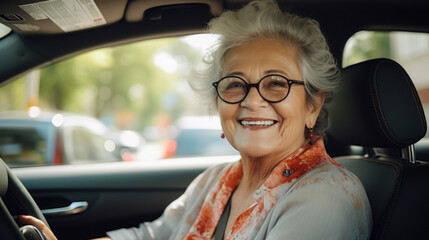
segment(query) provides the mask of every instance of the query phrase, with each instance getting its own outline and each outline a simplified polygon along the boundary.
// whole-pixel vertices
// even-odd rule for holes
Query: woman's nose
[[[241,106],[244,107],[250,108],[262,106],[268,104],[260,95],[256,87],[251,87],[245,99],[241,102]]]

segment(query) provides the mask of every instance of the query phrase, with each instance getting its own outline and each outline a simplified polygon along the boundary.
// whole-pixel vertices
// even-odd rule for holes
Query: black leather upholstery
[[[327,149],[335,149],[328,144],[338,143],[342,146],[357,145],[372,149],[384,150],[381,155],[369,155],[340,156],[335,159],[359,177],[365,188],[372,208],[373,220],[373,230],[371,239],[429,239],[429,229],[426,225],[429,214],[429,171],[429,162],[420,162],[412,163],[401,158],[401,152],[403,148],[412,145],[418,141],[425,135],[427,126],[422,106],[414,86],[404,69],[394,61],[387,59],[376,59],[357,64],[346,68],[342,71],[343,86],[328,107],[331,124]]]
[[[423,109],[416,90],[408,75],[402,67],[394,61],[387,59],[375,59],[350,66],[344,69],[342,73],[343,83],[341,90],[337,93],[330,106],[331,123],[333,127],[330,132],[331,136],[337,141],[350,145],[368,146],[375,147],[404,147],[413,144],[419,140],[425,135],[427,126]]]
[[[397,192],[398,190],[396,187],[402,176],[403,170],[400,164],[392,161],[373,161],[370,159],[362,159],[357,156],[353,157],[340,157],[336,160],[340,162],[344,166],[349,169],[353,169],[354,174],[358,177],[366,188],[366,191],[370,193],[376,192],[377,194],[370,195],[369,201],[372,207],[372,215],[375,223],[376,222],[384,221],[384,213],[383,207],[391,205],[390,201]],[[377,185],[373,183],[377,181]],[[377,187],[382,186],[384,187]]]

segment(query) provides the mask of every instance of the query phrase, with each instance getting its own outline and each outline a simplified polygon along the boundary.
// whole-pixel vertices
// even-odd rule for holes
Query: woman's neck
[[[273,153],[268,155],[255,157],[249,156],[242,154],[241,155],[242,158],[243,174],[242,180],[240,181],[240,185],[249,191],[253,190],[257,190],[264,182],[269,176],[273,170],[280,162],[284,160],[301,147],[309,144],[309,140],[304,140],[304,143],[298,144],[286,151],[278,153]]]
[[[249,191],[254,191],[258,189],[264,182],[269,176],[273,169],[283,160],[288,156],[280,157],[274,159],[270,157],[252,158],[242,156],[243,176],[240,182],[241,187],[245,188]]]

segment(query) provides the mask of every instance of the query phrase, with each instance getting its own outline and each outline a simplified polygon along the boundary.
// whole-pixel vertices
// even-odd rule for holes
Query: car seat
[[[373,218],[373,228],[371,239],[429,239],[429,230],[427,223],[429,212],[429,163],[416,160],[414,152],[414,144],[424,137],[427,129],[425,117],[422,106],[416,90],[406,71],[398,63],[388,59],[375,59],[356,64],[342,70],[342,86],[328,106],[330,117],[330,126],[326,144],[328,150],[335,150],[335,144],[340,143],[337,152],[345,153],[344,146],[359,146],[366,151],[362,154],[335,156],[336,160],[359,177],[365,188],[371,205]]]

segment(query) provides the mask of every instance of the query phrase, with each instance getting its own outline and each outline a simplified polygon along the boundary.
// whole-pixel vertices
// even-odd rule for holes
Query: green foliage
[[[14,81],[9,83],[5,85],[0,88],[0,109],[1,111],[10,110],[21,110],[26,108],[27,101],[26,98],[26,90],[25,79],[24,77],[20,77]]]
[[[42,69],[40,75],[40,105],[43,111],[67,111],[81,113],[99,118],[115,124],[120,128],[132,128],[136,130],[141,130],[146,126],[154,124],[160,115],[168,115],[174,119],[183,113],[185,101],[177,93],[178,86],[189,77],[191,67],[201,60],[201,52],[193,48],[178,38],[166,38],[101,49],[82,54],[67,60],[49,66]],[[21,79],[0,89],[0,97],[2,109],[25,109],[26,105],[25,90],[25,81]],[[170,68],[162,69],[161,65],[165,65],[165,61],[172,61]]]
[[[391,49],[390,38],[390,33],[386,32],[379,32],[361,31],[352,36],[347,43],[345,47],[343,62],[343,67],[367,60],[377,58],[390,58],[391,56],[390,47]]]

